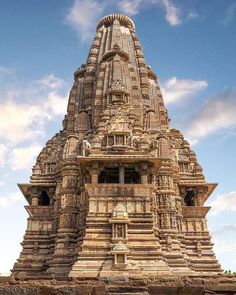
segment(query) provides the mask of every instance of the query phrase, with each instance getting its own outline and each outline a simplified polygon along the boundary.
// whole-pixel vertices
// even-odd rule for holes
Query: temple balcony
[[[207,206],[194,206],[190,207],[188,206],[184,206],[182,207],[183,211],[183,215],[184,217],[193,218],[205,218],[207,214],[211,207]]]
[[[87,193],[88,192],[89,196],[95,196],[112,197],[125,196],[146,197],[150,197],[154,187],[150,184],[123,184],[115,183],[117,184],[111,183],[105,183],[99,184],[85,184]]]
[[[111,214],[116,206],[120,203],[125,207],[128,213],[135,214],[137,218],[142,218],[139,220],[143,220],[144,215],[150,217],[151,200],[150,196],[153,190],[153,185],[147,184],[113,184],[111,183],[101,184],[86,184],[85,188],[88,194],[89,200],[89,214],[98,214],[96,213],[105,214]]]

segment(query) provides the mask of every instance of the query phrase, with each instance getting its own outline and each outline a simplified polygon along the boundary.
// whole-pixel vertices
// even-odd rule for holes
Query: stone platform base
[[[15,280],[11,277],[0,277],[0,295],[68,295],[122,295],[173,295],[211,295],[215,294],[224,295],[236,295],[236,278],[221,277],[207,278],[193,278],[187,277],[183,278],[175,277],[162,277],[152,278],[151,279],[147,277],[142,279],[138,278],[130,278],[128,282],[124,277],[109,277],[103,280],[75,279],[49,280]]]
[[[131,278],[136,276],[143,277],[155,276],[159,275],[163,276],[167,275],[169,276],[174,273],[165,262],[160,260],[156,261],[143,260],[139,261],[131,261],[122,267],[115,267],[112,260],[90,261],[78,260],[74,265],[68,277],[81,277],[93,278],[100,277],[100,278],[125,276]],[[186,274],[190,274],[191,270],[188,267],[178,270],[178,275],[182,276]]]

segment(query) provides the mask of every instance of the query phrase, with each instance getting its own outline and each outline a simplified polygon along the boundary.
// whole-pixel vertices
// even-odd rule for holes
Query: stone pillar
[[[68,160],[64,160],[62,164],[62,172],[61,170],[62,182],[61,187],[59,193],[59,218],[58,227],[55,240],[55,251],[50,264],[50,272],[54,273],[58,277],[62,276],[67,276],[70,269],[70,266],[73,261],[75,253],[74,252],[77,242],[77,234],[78,230],[77,225],[78,203],[78,179],[80,175],[80,172],[75,159]]]
[[[148,176],[145,174],[141,174],[141,183],[144,184],[148,184]]]
[[[119,168],[119,182],[120,184],[124,184],[125,182],[125,170],[123,165],[120,165]]]
[[[91,183],[93,184],[97,184],[98,182],[98,170],[92,170],[91,175]]]
[[[93,162],[92,165],[92,167],[90,171],[91,179],[91,183],[93,184],[97,184],[98,182],[98,178],[100,170],[99,167],[99,163],[97,162]]]
[[[38,206],[38,198],[39,197],[35,196],[32,198],[31,205],[34,206]]]
[[[148,180],[149,168],[148,163],[144,162],[142,163],[141,164],[140,172],[141,178],[141,183],[144,184],[148,184]]]

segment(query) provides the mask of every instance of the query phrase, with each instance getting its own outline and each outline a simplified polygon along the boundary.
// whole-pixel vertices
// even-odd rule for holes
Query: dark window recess
[[[193,190],[189,190],[189,192],[188,190],[184,199],[184,201],[187,207],[188,206],[194,206],[195,204],[194,205],[195,201],[194,203],[195,199],[195,194]]]
[[[101,172],[99,176],[98,183],[119,183],[119,169],[118,167],[116,168],[106,168],[102,171]]]
[[[133,184],[137,184],[141,183],[141,180],[140,175],[137,171],[136,172],[134,168],[125,168],[125,183],[129,184],[129,183]]]
[[[123,225],[122,224],[118,224],[117,227],[117,237],[120,238],[124,238],[123,233],[124,232]]]
[[[46,191],[42,191],[39,197],[38,205],[41,206],[49,206],[50,204],[50,199]]]
[[[125,255],[123,254],[117,254],[117,263],[123,263],[121,264],[125,263]]]
[[[119,177],[119,167],[115,167],[113,168],[106,168],[102,171],[101,172],[98,179],[98,183],[116,183],[118,184],[120,182]],[[134,168],[125,168],[124,175],[125,173],[124,182],[124,183],[129,184],[136,184],[141,183],[140,173],[136,172]]]

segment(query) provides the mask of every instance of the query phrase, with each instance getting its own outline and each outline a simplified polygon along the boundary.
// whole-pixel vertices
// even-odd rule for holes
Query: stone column
[[[91,183],[93,184],[97,184],[98,182],[98,175],[99,171],[97,170],[92,170],[91,175]]]
[[[59,218],[58,227],[55,240],[55,250],[54,254],[50,263],[50,271],[56,275],[54,276],[67,276],[74,258],[74,250],[76,246],[77,240],[77,231],[78,233],[77,225],[78,203],[78,179],[80,175],[80,172],[75,158],[68,160],[64,160],[62,164],[61,177],[62,175],[62,182],[61,187],[59,192]]]
[[[124,184],[125,182],[125,170],[124,165],[121,164],[119,167],[119,182],[120,184]]]
[[[144,162],[142,163],[141,164],[140,172],[141,178],[141,183],[144,184],[148,184],[148,180],[149,168],[148,163]]]
[[[33,206],[37,206],[38,204],[38,198],[39,197],[35,196],[32,198],[31,205]]]
[[[97,184],[98,182],[98,178],[100,170],[99,167],[99,163],[97,162],[93,162],[92,165],[92,167],[90,171],[89,172],[91,176],[91,183],[93,184]]]

